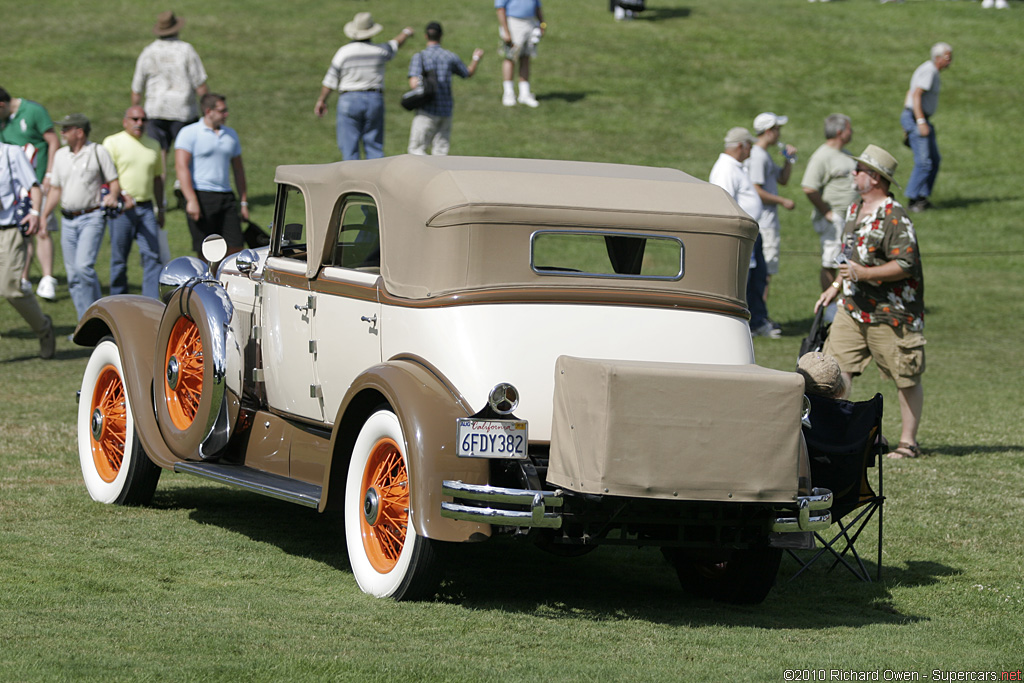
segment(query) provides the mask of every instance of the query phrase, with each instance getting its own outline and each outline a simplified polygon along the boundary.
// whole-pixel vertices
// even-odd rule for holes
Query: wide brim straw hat
[[[361,12],[356,14],[353,20],[345,24],[344,29],[345,35],[352,40],[364,40],[374,36],[381,32],[384,27],[380,24],[375,22],[370,12]]]
[[[873,144],[869,144],[861,155],[855,159],[863,165],[877,172],[892,184],[898,184],[894,179],[894,175],[898,164],[897,160],[885,150]]]
[[[158,20],[153,29],[154,34],[162,37],[177,34],[185,23],[184,19],[176,17],[173,11],[166,11],[158,15]]]

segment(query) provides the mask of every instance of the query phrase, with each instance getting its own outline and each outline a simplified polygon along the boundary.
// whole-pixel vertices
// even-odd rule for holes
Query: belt
[[[153,205],[153,201],[151,200],[145,200],[147,201],[136,202],[134,206],[137,207],[147,208]]]
[[[78,211],[68,211],[62,210],[61,212],[64,218],[75,218],[87,214],[100,210],[101,207],[98,206]]]
[[[9,225],[0,225],[0,231],[10,229],[17,228],[20,226],[17,224],[11,224]]]
[[[385,92],[383,88],[369,88],[362,90],[344,90],[340,91],[340,94],[355,92],[362,92],[381,93]]]

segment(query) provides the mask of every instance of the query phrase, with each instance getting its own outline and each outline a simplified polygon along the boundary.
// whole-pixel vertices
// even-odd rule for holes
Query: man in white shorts
[[[820,283],[823,292],[836,278],[836,257],[839,253],[846,209],[859,197],[853,182],[853,172],[857,162],[845,149],[853,134],[850,117],[835,112],[824,119],[824,130],[826,141],[811,156],[801,182],[802,189],[813,206],[812,223],[821,241],[821,260]]]
[[[536,44],[546,30],[547,26],[543,19],[540,0],[495,0],[495,7],[499,23],[499,35],[503,43],[501,53],[504,59],[502,66],[503,88],[502,105],[507,106],[514,106],[519,103],[535,109],[539,104],[530,89],[530,58],[536,55]],[[517,98],[513,82],[516,60],[518,60],[519,91]]]

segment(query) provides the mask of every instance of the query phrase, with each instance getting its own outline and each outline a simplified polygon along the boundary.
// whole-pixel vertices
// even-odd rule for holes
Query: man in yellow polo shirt
[[[160,255],[160,232],[165,220],[163,176],[159,144],[144,134],[147,118],[141,105],[127,108],[123,121],[124,131],[105,138],[103,144],[111,156],[118,171],[124,202],[124,211],[110,222],[111,239],[110,294],[123,294],[128,292],[127,273],[127,261],[133,241],[138,241],[143,271],[142,295],[159,299],[158,280],[163,265]]]

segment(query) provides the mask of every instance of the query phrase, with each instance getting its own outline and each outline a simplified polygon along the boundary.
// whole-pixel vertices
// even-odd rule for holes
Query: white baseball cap
[[[788,117],[776,114],[772,112],[765,112],[760,114],[754,119],[753,126],[755,133],[759,135],[769,130],[774,127],[785,125],[788,121]]]

